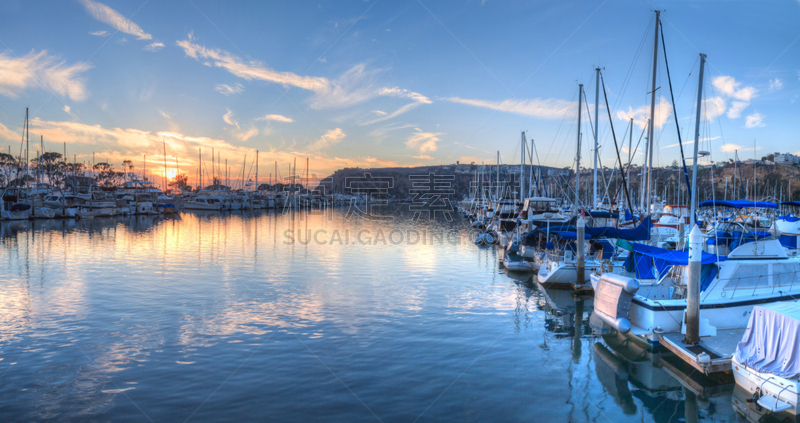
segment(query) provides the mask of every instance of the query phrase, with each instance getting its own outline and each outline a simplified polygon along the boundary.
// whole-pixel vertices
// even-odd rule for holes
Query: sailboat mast
[[[495,196],[496,200],[500,200],[500,153],[501,152],[497,151],[497,159],[496,178],[496,182],[497,184],[495,192]]]
[[[690,227],[693,228],[695,224],[695,212],[696,206],[697,184],[698,151],[699,145],[700,127],[700,123],[702,104],[702,94],[704,67],[706,59],[706,54],[700,53],[700,62],[699,81],[696,111],[696,124],[694,146],[694,157],[692,174],[690,223]]]
[[[524,179],[523,177],[524,173],[525,155],[525,149],[526,143],[524,130],[521,134],[521,161],[519,178],[520,190],[520,198],[519,200],[521,204],[524,200]]]
[[[599,118],[599,96],[600,74],[600,68],[596,67],[596,89],[595,112],[594,144],[594,167],[593,198],[592,207],[596,207],[598,200],[597,191],[598,169],[598,146]]]
[[[259,156],[259,152],[257,149],[256,156],[256,163],[255,182],[255,191],[259,190],[258,189],[258,169],[259,159],[258,161]]]
[[[652,196],[651,193],[652,179],[651,175],[652,171],[654,134],[654,114],[655,108],[656,86],[658,47],[660,16],[660,11],[656,10],[654,45],[653,64],[653,72],[651,90],[651,98],[650,121],[648,142],[649,146],[648,150],[647,181],[647,190],[645,193],[647,197],[646,204],[646,213],[650,214]]]
[[[579,84],[578,120],[577,131],[577,141],[576,164],[576,182],[575,205],[573,214],[577,214],[577,210],[579,206],[580,202],[579,194],[580,184],[580,168],[581,146],[581,112],[583,92],[583,84]]]

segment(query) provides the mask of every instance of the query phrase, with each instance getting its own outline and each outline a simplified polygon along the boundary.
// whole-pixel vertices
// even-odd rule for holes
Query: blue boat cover
[[[761,208],[778,209],[778,204],[767,202],[761,202],[741,200],[708,200],[700,203],[699,207],[717,207],[740,208]]]
[[[586,233],[590,235],[592,239],[603,238],[612,238],[621,239],[629,241],[633,241],[650,240],[650,218],[648,215],[635,229],[619,229],[611,227],[586,227]]]
[[[637,255],[647,256],[652,258],[662,260],[671,265],[688,265],[688,251],[682,251],[670,250],[653,246],[630,242],[618,241],[617,245]],[[709,264],[727,260],[727,256],[717,256],[703,251],[701,264]]]
[[[800,201],[785,201],[780,204],[782,205],[786,205],[791,206],[800,207]]]
[[[589,211],[588,213],[591,217],[596,218],[611,218],[618,219],[619,217],[618,213],[614,213],[606,211]]]
[[[688,264],[688,251],[675,251],[647,245],[622,241],[618,241],[617,245],[631,252],[624,265],[626,272],[635,273],[637,278],[648,279],[659,279],[665,275],[672,266],[682,266]],[[727,256],[717,256],[703,251],[701,265],[701,292],[707,288],[718,273],[718,268],[713,263],[727,260]],[[654,270],[658,273],[656,277]]]
[[[552,231],[549,233],[554,234],[559,236],[562,238],[572,240],[576,240],[577,238],[577,234],[576,232],[568,231]],[[584,234],[584,239],[591,239],[591,236],[587,233]]]
[[[781,235],[779,241],[783,246],[788,247],[792,249],[796,249],[798,248],[797,237],[796,235]]]

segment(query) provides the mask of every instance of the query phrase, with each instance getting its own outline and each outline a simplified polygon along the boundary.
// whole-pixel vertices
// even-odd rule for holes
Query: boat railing
[[[718,284],[728,281],[722,286],[720,295],[724,298],[732,299],[738,294],[744,293],[751,296],[755,295],[757,290],[762,290],[761,294],[765,294],[766,289],[771,288],[769,292],[772,295],[776,293],[784,294],[784,290],[791,292],[800,274],[800,270],[781,272],[771,272],[766,274],[750,275],[727,278],[720,278]],[[705,301],[714,290],[708,290],[702,299]]]

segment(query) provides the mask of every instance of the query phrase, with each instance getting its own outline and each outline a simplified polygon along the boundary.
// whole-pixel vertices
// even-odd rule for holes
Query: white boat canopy
[[[754,307],[742,341],[738,343],[735,355],[738,362],[761,373],[768,373],[785,378],[790,379],[800,374],[800,302],[794,301],[782,301],[774,303],[761,305]]]

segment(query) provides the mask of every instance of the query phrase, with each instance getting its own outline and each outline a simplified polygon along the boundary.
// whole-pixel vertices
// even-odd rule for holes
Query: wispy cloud
[[[361,125],[368,125],[383,121],[392,119],[417,107],[423,104],[431,104],[432,102],[429,98],[421,94],[401,88],[395,87],[393,88],[383,88],[378,91],[378,95],[383,96],[389,96],[403,98],[407,98],[413,100],[414,102],[405,105],[393,112],[388,114],[385,112],[377,110],[373,111],[381,116],[367,122]]]
[[[156,42],[149,44],[143,48],[144,50],[148,51],[155,52],[159,50],[165,46],[163,43],[159,42]]]
[[[413,155],[412,158],[424,160],[431,160],[434,158],[428,155]]]
[[[200,61],[211,60],[214,66],[225,69],[234,75],[247,80],[260,80],[277,83],[286,86],[293,86],[319,93],[329,92],[331,88],[330,82],[325,78],[319,77],[301,76],[290,72],[282,72],[276,71],[259,62],[253,61],[247,62],[237,56],[223,50],[207,48],[198,44],[193,43],[191,33],[187,40],[177,41],[177,45],[183,48],[186,55]]]
[[[97,31],[89,32],[90,35],[102,37],[106,37],[110,35],[107,31],[103,30],[101,30]]]
[[[19,141],[20,135],[10,130],[5,126],[2,124],[0,124],[0,138],[13,141]]]
[[[223,115],[223,121],[229,125],[234,126],[239,129],[239,125],[238,121],[237,121],[232,118],[233,114],[233,112],[229,109],[227,109],[227,113]]]
[[[762,127],[765,126],[763,122],[763,116],[757,112],[747,116],[746,119],[745,127],[748,128]]]
[[[496,101],[472,99],[465,99],[457,97],[446,98],[446,100],[451,102],[516,114],[521,115],[545,119],[558,119],[563,118],[566,113],[577,110],[577,104],[573,102],[557,99],[532,99],[524,100],[510,99],[502,101]]]
[[[336,129],[329,130],[307,148],[307,151],[311,152],[315,152],[320,150],[326,147],[334,145],[340,143],[344,139],[346,135],[341,128],[334,128]]]
[[[406,146],[413,149],[418,149],[420,153],[432,152],[438,150],[437,142],[441,139],[438,137],[445,134],[443,133],[436,133],[424,132],[418,128],[414,128],[417,132],[412,134],[406,142]]]
[[[87,64],[80,62],[70,65],[65,65],[65,62],[47,54],[46,49],[37,53],[33,51],[22,57],[14,58],[6,53],[0,53],[0,95],[11,97],[16,97],[22,92],[31,87],[37,87],[49,90],[64,96],[69,96],[72,100],[79,101],[85,99],[87,95],[84,80],[77,75],[90,68]]]
[[[635,109],[629,106],[628,111],[617,111],[616,114],[617,118],[628,122],[632,117],[634,119],[634,123],[640,128],[644,128],[650,118],[650,105],[646,104]],[[655,109],[654,118],[654,128],[661,128],[668,120],[672,113],[672,106],[663,96],[660,97]]]
[[[704,119],[711,121],[724,114],[727,109],[727,105],[725,99],[720,96],[715,96],[703,100],[702,105],[703,115]],[[732,109],[737,107],[735,100]],[[730,118],[730,109],[728,112]],[[745,103],[745,107],[746,105],[749,103]]]
[[[135,36],[140,40],[148,40],[152,39],[152,35],[148,34],[140,27],[113,9],[106,5],[92,0],[81,0],[88,13],[95,19],[111,26],[121,32]]]
[[[269,114],[257,119],[260,120],[273,121],[290,123],[293,122],[293,119],[281,115],[275,114]]]
[[[167,119],[171,119],[171,118],[167,113],[160,110],[158,110],[161,115],[165,118]]]
[[[727,153],[733,153],[736,151],[742,152],[743,151],[751,151],[760,150],[761,148],[760,146],[754,147],[744,147],[737,144],[727,143],[720,146],[720,151]]]
[[[226,96],[233,94],[241,93],[243,90],[243,86],[239,83],[234,84],[236,85],[231,86],[226,84],[222,84],[216,85],[215,90]]]
[[[716,136],[714,137],[706,138],[702,138],[699,140],[701,143],[707,141],[712,141],[720,138],[720,136]],[[690,140],[686,141],[683,141],[683,146],[691,145],[694,144],[694,140]],[[675,143],[661,148],[669,148],[676,147],[680,145],[680,143]]]
[[[775,91],[779,90],[783,88],[783,82],[782,80],[778,78],[774,78],[769,81],[769,88],[771,91]]]

